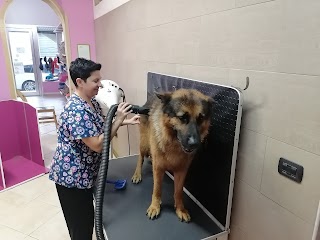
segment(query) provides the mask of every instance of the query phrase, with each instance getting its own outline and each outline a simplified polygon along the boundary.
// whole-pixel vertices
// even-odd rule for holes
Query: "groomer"
[[[94,221],[93,190],[101,159],[101,154],[104,136],[103,132],[104,128],[104,118],[99,104],[94,98],[97,94],[101,85],[101,64],[82,58],[78,58],[71,63],[69,70],[71,78],[76,88],[76,89],[65,106],[60,116],[58,134],[58,142],[49,173],[49,179],[55,181],[58,196],[63,212],[69,232],[71,240],[92,240]],[[121,125],[128,125],[139,124],[139,115],[134,115],[131,119],[126,119],[127,115],[131,113],[129,103],[120,103],[117,110],[116,117],[113,123],[111,131],[111,140],[114,136]]]

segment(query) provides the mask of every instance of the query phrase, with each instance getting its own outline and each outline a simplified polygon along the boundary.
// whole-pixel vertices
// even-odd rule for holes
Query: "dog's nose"
[[[197,148],[200,142],[199,141],[196,137],[192,136],[191,135],[188,139],[187,143],[188,143],[189,148],[193,149]]]

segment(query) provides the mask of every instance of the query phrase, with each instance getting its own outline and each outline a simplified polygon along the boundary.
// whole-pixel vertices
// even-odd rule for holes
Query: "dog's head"
[[[173,92],[165,93],[156,93],[157,97],[162,101],[162,108],[164,115],[164,124],[169,133],[178,139],[184,152],[189,153],[193,153],[200,147],[201,143],[207,135],[209,130],[213,104],[213,99],[194,89],[180,89]]]

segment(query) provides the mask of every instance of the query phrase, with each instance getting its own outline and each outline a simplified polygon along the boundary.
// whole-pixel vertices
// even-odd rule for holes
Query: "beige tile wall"
[[[244,87],[246,77],[250,77],[250,88],[244,92],[244,108],[238,156],[231,233],[231,240],[310,240],[320,194],[320,175],[317,171],[320,166],[320,103],[319,99],[320,83],[320,0],[299,1],[285,0],[157,0],[132,0],[120,7],[95,20],[98,60],[103,63],[103,76],[118,82],[125,91],[128,101],[138,104],[143,104],[146,98],[146,72],[151,71],[222,84]],[[281,156],[304,166],[304,177],[302,183],[298,184],[277,174],[277,163]],[[126,129],[122,128],[114,143],[121,156],[128,154]],[[130,127],[130,140],[131,154],[138,152],[139,133],[137,127]]]

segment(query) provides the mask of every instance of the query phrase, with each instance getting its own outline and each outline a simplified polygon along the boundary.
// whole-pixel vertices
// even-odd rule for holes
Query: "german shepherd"
[[[193,89],[180,89],[173,92],[157,93],[147,101],[144,107],[150,108],[149,116],[141,116],[140,123],[140,154],[134,174],[132,178],[132,183],[139,183],[142,179],[141,173],[144,157],[150,157],[152,161],[153,173],[153,191],[151,204],[147,210],[147,216],[151,219],[157,218],[160,213],[162,181],[166,171],[171,171],[174,176],[174,197],[176,213],[180,221],[190,222],[191,218],[188,211],[185,209],[183,201],[183,188],[185,180],[189,167],[196,152],[207,136],[209,131],[213,103],[213,99]]]

